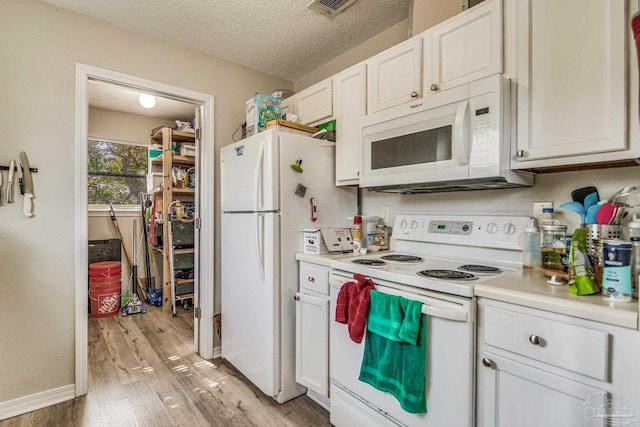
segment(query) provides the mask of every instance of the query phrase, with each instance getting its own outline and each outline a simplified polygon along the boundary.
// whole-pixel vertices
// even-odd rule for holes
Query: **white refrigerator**
[[[306,389],[295,382],[295,305],[294,296],[298,288],[298,271],[295,253],[303,251],[303,228],[345,226],[346,216],[352,216],[357,210],[356,188],[335,186],[335,148],[329,143],[303,135],[273,128],[221,148],[221,271],[222,355],[262,391],[282,403],[303,394]],[[316,202],[317,221],[312,221],[312,198]],[[301,173],[290,167],[300,161]]]

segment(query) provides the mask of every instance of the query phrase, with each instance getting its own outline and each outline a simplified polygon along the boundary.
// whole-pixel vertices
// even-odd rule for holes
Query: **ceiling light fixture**
[[[139,97],[139,103],[145,108],[149,109],[154,107],[156,103],[156,99],[154,96],[146,94],[141,94]]]

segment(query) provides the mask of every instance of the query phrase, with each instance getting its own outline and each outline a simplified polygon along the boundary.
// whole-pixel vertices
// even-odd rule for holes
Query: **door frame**
[[[87,176],[88,100],[88,80],[95,80],[127,87],[194,104],[194,109],[200,104],[202,113],[200,126],[201,130],[199,151],[200,181],[214,189],[215,158],[214,131],[214,96],[162,83],[120,73],[76,62],[75,105],[75,257],[75,392],[77,397],[88,393],[88,280],[87,276],[88,254]],[[200,310],[199,327],[194,327],[194,339],[199,345],[195,350],[205,359],[213,359],[214,333],[213,319],[214,305],[214,191],[200,191],[200,212],[207,213],[200,218],[200,257],[211,260],[211,262],[200,262],[199,289],[199,301],[194,303],[199,304]]]

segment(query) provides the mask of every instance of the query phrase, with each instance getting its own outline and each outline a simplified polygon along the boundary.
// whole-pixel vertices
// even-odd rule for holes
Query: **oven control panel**
[[[423,214],[398,214],[395,219],[393,233],[394,237],[399,240],[455,244],[474,246],[521,250],[521,237],[529,221],[529,217],[525,216],[447,215]]]
[[[468,235],[472,233],[473,227],[473,223],[468,221],[457,221],[437,220],[433,220],[429,222],[428,228],[428,232],[431,233],[459,234]]]

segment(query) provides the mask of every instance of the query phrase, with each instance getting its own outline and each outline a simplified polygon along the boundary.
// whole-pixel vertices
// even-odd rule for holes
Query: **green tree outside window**
[[[113,142],[90,140],[88,144],[88,205],[99,205],[111,203],[115,205],[139,205],[139,193],[146,191],[147,155],[147,147]]]

